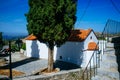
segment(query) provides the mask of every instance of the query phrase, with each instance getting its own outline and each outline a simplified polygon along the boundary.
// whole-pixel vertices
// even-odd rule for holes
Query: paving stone
[[[105,69],[99,68],[98,71],[98,75],[103,76],[104,75],[109,76],[113,78],[119,78],[119,73],[116,69],[112,68],[114,69]]]
[[[117,80],[108,76],[98,76],[98,75],[94,77],[93,76],[91,80]]]

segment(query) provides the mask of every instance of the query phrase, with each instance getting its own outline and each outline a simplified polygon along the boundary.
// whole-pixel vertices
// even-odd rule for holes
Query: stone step
[[[107,43],[106,46],[108,48],[113,48],[120,47],[120,43]]]
[[[119,72],[117,70],[113,69],[114,70],[110,69],[112,70],[108,69],[103,69],[99,68],[98,71],[98,73],[97,74],[101,76],[110,76],[108,77],[119,79]]]
[[[94,78],[93,76],[91,80],[118,80],[120,79],[113,78],[109,76],[106,76],[102,75],[104,76],[96,75]]]
[[[114,43],[108,43],[107,42],[106,47],[110,48],[114,48]]]
[[[104,54],[102,57],[102,61],[109,60],[117,62],[116,61],[116,55],[108,54]]]
[[[103,50],[106,51],[110,51],[115,50],[115,49],[111,47],[112,48],[107,47]]]
[[[115,55],[115,50],[104,50],[104,54],[110,54]]]
[[[108,51],[103,53],[105,54],[103,55],[115,56],[115,51],[109,51],[111,52]]]
[[[116,68],[114,69],[118,70],[118,64],[114,61],[110,60],[107,60],[100,62],[101,63],[100,66],[102,68],[108,68],[106,69],[111,68]]]

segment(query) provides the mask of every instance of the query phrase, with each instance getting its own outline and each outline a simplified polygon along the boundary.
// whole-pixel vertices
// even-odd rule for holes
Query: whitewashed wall
[[[41,43],[37,40],[32,40],[34,41],[30,40],[26,40],[26,45],[27,55],[25,56],[32,57],[43,58],[47,59],[48,57],[48,49],[46,45],[42,43]]]
[[[60,47],[58,49],[55,45],[54,50],[54,60],[58,60],[62,61],[69,62],[76,64],[82,67],[86,67],[85,66],[88,62],[92,54],[92,51],[85,51],[89,48],[88,47],[89,42],[92,42],[93,41],[97,43],[98,41],[93,32],[91,32],[84,42],[67,42]],[[42,43],[41,43],[37,40],[32,40],[34,41],[28,40],[26,40],[26,48],[27,52],[26,56],[30,57],[34,57],[48,59],[48,49],[46,45]],[[92,39],[89,38],[92,36]]]
[[[102,50],[102,54],[103,56],[103,52],[106,47],[106,45],[107,41],[103,40],[99,40],[99,50]]]
[[[23,55],[26,55],[28,57],[34,57],[39,58],[48,59],[48,47],[45,45],[47,44],[41,43],[37,40],[26,40],[26,54]],[[55,45],[54,50],[54,60],[56,60],[56,56],[57,48]]]
[[[81,64],[83,60],[83,53],[82,52],[84,47],[82,46],[84,46],[83,43],[77,42],[67,42],[59,48],[57,50],[56,59],[61,61],[70,62],[78,65],[82,65]]]
[[[88,36],[84,42],[84,49],[87,50],[88,48],[88,44],[91,42],[95,42],[97,45],[98,41],[98,40],[93,32],[91,32]],[[89,38],[92,37],[92,39]]]
[[[83,55],[84,53],[83,58],[83,64],[82,62],[81,67],[86,67],[90,59],[92,54],[93,54],[94,50],[93,51],[87,50],[88,48],[88,44],[91,42],[95,42],[97,45],[98,41],[98,40],[94,33],[95,32],[91,32],[88,36],[84,42],[84,48]],[[97,52],[98,51],[95,51],[95,55],[94,56],[96,56]],[[93,66],[93,63],[91,63],[91,66]],[[93,62],[93,59],[90,61]],[[96,58],[94,57],[94,61]],[[92,36],[92,40],[91,38]]]
[[[103,40],[99,40],[99,50],[101,50],[100,58],[102,61],[102,56],[106,47],[107,41]]]
[[[84,60],[82,64],[81,67],[86,67],[88,65],[89,68],[90,64],[88,65],[89,61],[91,59],[91,66],[93,67],[94,66],[96,65],[96,56],[98,52],[97,50],[96,51],[90,51],[90,50],[88,50],[83,52],[84,53]],[[93,53],[95,54],[93,55]],[[92,57],[92,55],[94,56]],[[92,60],[91,57],[92,57]],[[94,59],[93,59],[94,58]]]
[[[82,53],[83,49],[83,45],[84,47],[83,43],[77,42],[66,42],[65,44],[58,48],[55,46],[54,49],[54,60],[57,60],[69,62],[79,65],[82,63],[83,55]],[[46,45],[42,43],[40,43],[40,42],[36,40],[32,41],[30,40],[26,40],[26,48],[27,52],[26,56],[29,57],[34,57],[48,59],[48,49]],[[62,56],[62,59],[60,59],[60,56]]]

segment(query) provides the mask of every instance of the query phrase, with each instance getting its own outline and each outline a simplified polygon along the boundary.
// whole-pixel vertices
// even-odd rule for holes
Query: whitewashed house
[[[68,62],[76,64],[81,67],[85,67],[90,59],[91,55],[92,57],[93,52],[95,52],[95,55],[98,50],[98,45],[97,47],[98,40],[93,30],[91,29],[86,30],[80,29],[76,29],[78,30],[73,30],[71,31],[71,35],[66,43],[62,45],[62,46],[58,48],[55,45],[54,50],[54,61],[57,60]],[[26,41],[26,53],[27,51],[26,56],[29,57],[35,57],[39,58],[48,59],[48,50],[47,46],[43,43],[39,42],[37,39],[37,37],[32,34],[30,35],[26,38],[25,37]]]

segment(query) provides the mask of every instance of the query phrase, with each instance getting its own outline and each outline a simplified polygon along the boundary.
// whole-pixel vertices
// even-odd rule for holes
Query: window
[[[92,36],[89,38],[92,39]]]
[[[60,59],[62,59],[62,56],[60,56]]]

